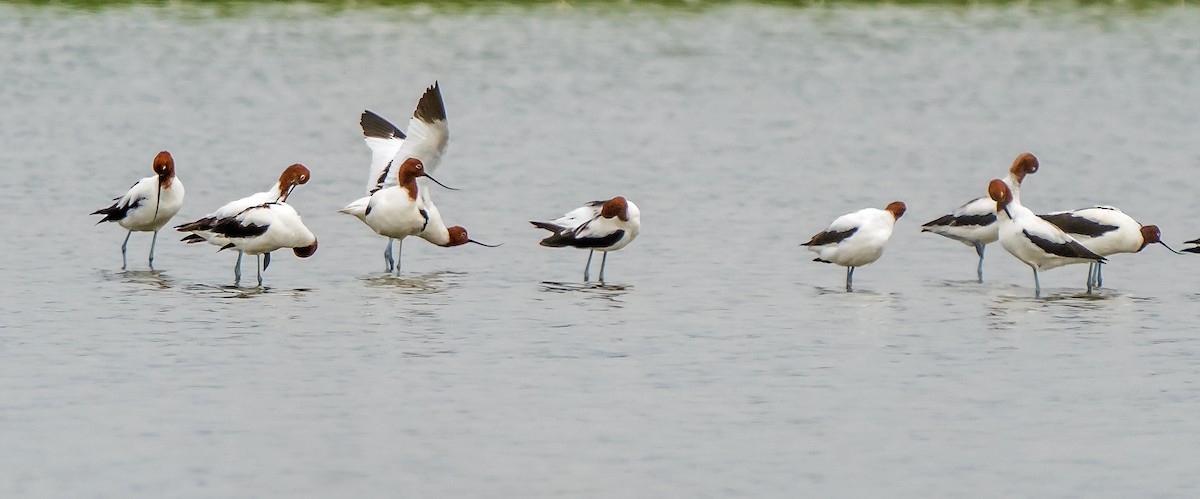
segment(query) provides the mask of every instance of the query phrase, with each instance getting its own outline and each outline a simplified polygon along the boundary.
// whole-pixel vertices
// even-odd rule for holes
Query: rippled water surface
[[[1144,223],[1157,223],[1173,246],[1200,235],[1192,210],[1200,179],[1200,10],[1190,7],[1006,6],[620,6],[328,6],[171,3],[164,7],[0,6],[0,218],[5,234],[0,262],[0,496],[7,497],[982,497],[1196,497],[1200,441],[1199,257],[1171,255],[1160,247],[1111,258],[1100,295],[1083,296],[1084,267],[1066,267],[1043,274],[1044,299],[1034,300],[1030,271],[997,246],[990,247],[984,284],[974,283],[974,251],[917,228],[978,194],[1023,150],[1037,153],[1043,169],[1027,180],[1022,201],[1039,212],[1114,203]],[[266,189],[286,164],[304,162],[314,174],[291,198],[321,242],[314,258],[277,253],[261,289],[231,287],[234,256],[160,237],[154,273],[144,268],[149,235],[133,235],[128,272],[119,271],[122,230],[86,216],[144,175],[158,150],[172,151],[188,196],[176,222],[193,220],[235,197]],[[443,217],[500,248],[438,248],[416,239],[404,244],[402,277],[382,274],[383,239],[337,209],[362,195],[369,155],[356,122],[365,108],[404,123],[422,89],[437,79],[445,95],[453,140],[437,178],[461,190],[435,193]],[[619,193],[639,204],[644,228],[637,242],[610,257],[607,286],[582,285],[583,252],[538,247],[539,233],[526,223]],[[856,293],[842,292],[842,269],[816,263],[798,244],[842,213],[899,199],[910,206],[882,260],[856,272]]]

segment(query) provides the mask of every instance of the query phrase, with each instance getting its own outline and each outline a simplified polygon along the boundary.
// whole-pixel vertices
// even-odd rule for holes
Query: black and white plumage
[[[960,242],[975,249],[979,258],[977,266],[977,280],[983,282],[983,263],[985,246],[998,240],[998,227],[994,200],[987,196],[983,196],[970,201],[949,213],[922,225],[922,232],[931,232]],[[1002,180],[1007,184],[1015,199],[1019,202],[1020,186],[1026,175],[1036,173],[1040,167],[1036,157],[1029,153],[1023,153],[1013,160],[1008,175]]]
[[[390,233],[406,234],[400,237],[390,237],[384,253],[386,271],[398,270],[399,256],[392,258],[393,242],[402,250],[403,238],[411,235],[420,237],[440,246],[453,246],[460,238],[452,237],[451,228],[446,226],[430,194],[430,181],[437,182],[427,175],[437,169],[447,149],[449,135],[445,108],[439,85],[436,81],[421,96],[409,122],[407,135],[396,126],[381,116],[368,110],[363,112],[360,119],[364,140],[373,153],[367,187],[367,196],[357,199],[339,211],[357,217],[379,234]],[[400,186],[402,174],[399,168],[410,160],[416,160],[422,165],[422,174],[416,178],[414,202],[415,209],[410,210],[403,198],[405,189]],[[376,214],[374,227],[368,220],[369,213],[379,209],[397,210],[385,219]],[[420,215],[421,227],[416,233],[408,233],[413,214]],[[388,189],[400,189],[389,193],[382,193]],[[383,197],[372,201],[381,192]]]
[[[540,244],[547,247],[573,247],[590,250],[584,273],[584,282],[590,280],[590,263],[594,251],[600,251],[604,253],[601,266],[599,280],[604,283],[604,272],[608,252],[620,250],[632,242],[637,236],[640,230],[640,209],[633,203],[620,195],[607,200],[592,201],[557,218],[549,221],[530,221],[535,227],[551,231],[551,235],[543,239]]]
[[[852,283],[854,269],[877,261],[882,256],[886,244],[892,235],[895,223],[906,211],[906,204],[897,200],[887,205],[886,209],[868,208],[840,216],[825,229],[812,236],[808,242],[801,244],[819,255],[814,261],[839,265],[847,267],[846,288],[848,292],[853,290]]]
[[[131,187],[127,193],[115,199],[111,206],[94,211],[92,215],[105,215],[98,223],[114,222],[129,231],[121,247],[122,255],[122,270],[127,268],[127,244],[133,231],[149,231],[154,233],[148,260],[149,269],[153,269],[154,251],[158,231],[174,217],[181,208],[185,193],[182,181],[176,176],[173,158],[168,151],[160,151],[154,158],[152,168],[156,175],[141,179]]]
[[[1035,281],[1035,296],[1040,297],[1040,286],[1039,271],[1052,269],[1064,265],[1080,263],[1105,262],[1104,258],[1090,250],[1068,234],[1044,219],[1040,218],[1014,198],[1010,189],[1001,179],[992,179],[988,189],[990,198],[995,201],[999,227],[999,241],[1006,250],[1033,270]]]
[[[181,240],[190,244],[205,242],[223,249],[230,247],[231,241],[214,228],[219,224],[225,223],[249,208],[266,204],[286,201],[296,187],[307,183],[311,177],[311,172],[306,166],[297,163],[289,166],[283,170],[275,183],[267,190],[228,202],[213,212],[197,220],[176,226],[180,232],[190,232]],[[235,266],[235,284],[240,282],[241,274],[240,265],[244,251],[239,250]]]
[[[258,286],[262,285],[261,272],[269,267],[271,252],[284,248],[291,248],[297,257],[306,258],[314,254],[318,245],[316,237],[304,224],[298,212],[286,202],[278,201],[249,207],[232,216],[216,220],[207,230],[229,242],[221,249],[232,248],[249,255],[266,255],[261,268],[257,266]]]
[[[1153,243],[1160,243],[1170,251],[1176,252],[1161,241],[1161,232],[1156,225],[1142,225],[1116,207],[1104,205],[1075,210],[1054,212],[1037,216],[1062,230],[1095,254],[1106,257],[1117,253],[1136,253]],[[1089,264],[1087,283],[1088,292],[1102,285],[1102,261]]]

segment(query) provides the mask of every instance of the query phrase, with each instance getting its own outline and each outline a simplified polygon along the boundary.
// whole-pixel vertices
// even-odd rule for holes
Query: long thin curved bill
[[[424,175],[424,176],[438,185],[446,189],[451,190],[460,190],[458,189],[449,187],[443,184],[427,174]]]

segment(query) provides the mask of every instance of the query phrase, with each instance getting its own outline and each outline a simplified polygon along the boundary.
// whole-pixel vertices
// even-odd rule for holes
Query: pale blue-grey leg
[[[1035,280],[1035,298],[1040,298],[1040,282],[1037,269],[1032,267]]]
[[[847,267],[846,286],[846,292],[853,292],[852,286],[853,272],[854,274],[855,267],[851,266]]]
[[[977,274],[978,282],[981,283],[983,282],[983,266],[985,245],[979,242],[974,243],[979,259],[977,269]]]
[[[394,260],[392,254],[393,245],[394,239],[389,238],[388,243],[386,247],[384,252],[385,266],[385,272],[389,273],[393,271],[394,267]]]
[[[1094,291],[1095,273],[1095,262],[1091,262],[1093,263],[1089,263],[1087,281],[1086,285],[1087,293],[1090,294]]]
[[[148,262],[150,270],[153,270],[154,254],[156,242],[158,232],[157,230],[153,232],[152,240],[152,244],[150,250],[149,258]]]
[[[1095,280],[1096,288],[1102,288],[1102,267],[1104,263],[1098,261],[1094,264],[1096,265]]]
[[[395,272],[398,277],[401,271],[402,257],[402,251],[403,239],[400,239],[396,244]]]
[[[257,279],[258,287],[262,287],[262,281],[263,283],[261,272],[262,267],[261,264],[261,255],[256,255],[256,263]]]
[[[602,261],[599,277],[599,282],[604,283],[605,279],[604,274],[605,267],[608,251],[603,252]]]
[[[127,251],[127,245],[133,230],[129,230],[127,234],[121,247],[122,257],[122,265],[121,269],[125,270],[127,266],[127,261],[126,257]]]
[[[584,277],[584,282],[588,282],[590,277],[589,271],[590,269],[590,264],[592,260],[592,256],[595,250],[589,250],[589,256],[587,262],[585,266]]]
[[[237,259],[235,265],[235,286],[239,285],[241,277],[241,272],[240,268],[242,261],[243,251],[239,250]]]

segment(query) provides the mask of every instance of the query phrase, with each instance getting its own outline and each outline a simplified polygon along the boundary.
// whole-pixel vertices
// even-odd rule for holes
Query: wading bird
[[[126,194],[115,199],[111,206],[97,210],[91,214],[105,215],[97,224],[110,221],[115,222],[129,231],[121,247],[122,257],[122,271],[127,268],[127,244],[133,231],[153,231],[152,241],[148,261],[149,268],[153,271],[154,251],[158,232],[181,208],[185,192],[181,180],[176,176],[173,158],[168,151],[161,151],[154,158],[152,168],[156,175],[144,178],[133,185]]]
[[[202,242],[207,242],[223,249],[229,247],[231,240],[212,230],[220,221],[231,219],[249,208],[270,203],[286,201],[292,192],[297,186],[307,183],[311,177],[309,169],[301,164],[294,164],[287,167],[280,175],[277,181],[270,189],[232,201],[222,206],[215,211],[198,220],[176,226],[176,230],[192,233],[181,240],[190,244]],[[235,269],[235,285],[240,284],[243,251],[239,249]]]
[[[952,212],[922,225],[922,231],[935,233],[975,248],[979,258],[977,266],[977,282],[983,282],[983,263],[985,246],[998,240],[998,227],[994,201],[984,195],[967,203]],[[1009,187],[1015,200],[1019,201],[1019,188],[1025,176],[1037,172],[1039,168],[1039,163],[1036,157],[1029,153],[1022,153],[1014,160],[1004,181]]]
[[[1033,271],[1035,282],[1035,297],[1040,297],[1040,288],[1039,271],[1051,269],[1068,264],[1102,262],[1106,261],[1103,257],[1092,252],[1059,228],[1037,216],[1013,197],[1012,191],[1005,182],[999,179],[993,179],[988,186],[989,197],[994,201],[999,225],[999,241],[1005,249],[1019,260],[1030,266]]]
[[[617,196],[608,200],[594,201],[573,210],[560,217],[550,221],[530,221],[536,227],[550,231],[554,234],[543,239],[540,244],[547,247],[575,247],[589,250],[589,256],[585,266],[584,277],[586,283],[589,279],[590,264],[595,250],[604,252],[598,281],[604,282],[604,272],[608,252],[620,250],[632,242],[638,235],[640,228],[640,211],[634,203],[621,196]]]
[[[853,275],[855,268],[873,263],[882,256],[885,246],[893,232],[894,224],[906,211],[906,204],[897,200],[888,204],[885,209],[868,208],[840,216],[825,229],[812,237],[808,242],[801,244],[819,255],[813,261],[834,264],[847,267],[846,280],[846,291],[851,293]]]

